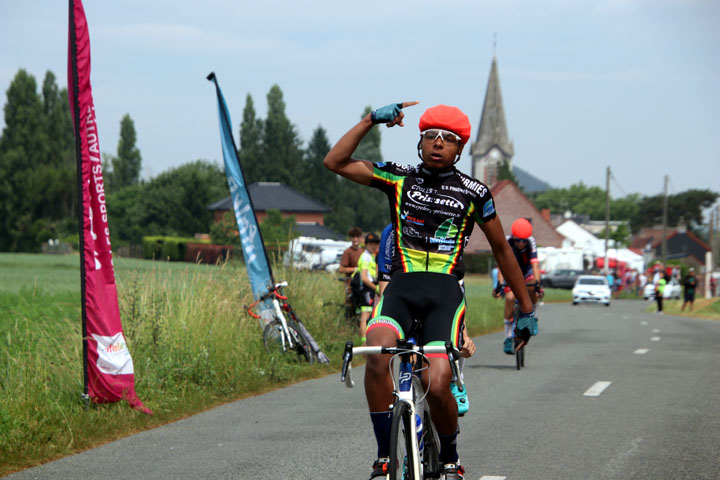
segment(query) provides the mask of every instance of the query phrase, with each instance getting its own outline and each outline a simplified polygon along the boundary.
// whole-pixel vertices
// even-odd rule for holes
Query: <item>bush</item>
[[[463,257],[466,268],[466,273],[477,273],[488,274],[494,263],[494,258],[492,253],[481,253],[477,254],[465,254]]]
[[[183,261],[186,257],[187,243],[193,243],[198,244],[209,243],[209,240],[205,240],[193,238],[154,236],[143,237],[143,256],[147,259],[159,259],[173,261]]]
[[[187,262],[213,264],[215,264],[219,261],[227,261],[235,248],[231,245],[218,245],[203,243],[187,243],[184,256],[184,260]]]

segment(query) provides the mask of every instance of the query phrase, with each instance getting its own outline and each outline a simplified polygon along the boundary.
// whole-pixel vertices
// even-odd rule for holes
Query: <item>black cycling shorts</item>
[[[415,319],[421,321],[421,329],[419,333],[419,343],[423,345],[444,345],[449,339],[458,349],[462,344],[462,331],[466,306],[465,299],[457,278],[453,275],[431,272],[395,273],[374,310],[373,317],[368,324],[367,331],[377,328],[389,328],[395,331],[399,339],[407,338]]]

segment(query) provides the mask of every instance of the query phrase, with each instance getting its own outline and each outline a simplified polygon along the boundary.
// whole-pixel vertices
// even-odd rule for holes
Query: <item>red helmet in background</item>
[[[458,135],[461,139],[463,145],[467,143],[470,138],[471,132],[471,125],[468,117],[458,107],[443,105],[441,104],[427,109],[420,118],[419,125],[420,132],[434,128],[448,130]]]
[[[531,223],[527,219],[523,218],[519,218],[514,221],[511,228],[511,232],[513,237],[519,239],[527,239],[531,236],[533,232],[533,228]]]

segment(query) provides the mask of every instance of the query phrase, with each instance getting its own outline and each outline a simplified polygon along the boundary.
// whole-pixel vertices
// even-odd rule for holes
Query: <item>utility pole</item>
[[[709,230],[709,234],[708,238],[709,242],[710,250],[706,260],[706,269],[704,281],[705,285],[705,298],[711,298],[712,295],[710,281],[715,262],[714,251],[714,219],[717,208],[710,211]]]
[[[610,197],[609,191],[610,187],[610,181],[611,171],[608,165],[606,172],[606,179],[605,212],[605,244],[604,267],[604,273],[606,277],[609,273],[609,261],[608,254],[609,232]]]
[[[667,214],[668,192],[668,183],[669,179],[668,175],[665,175],[664,180],[664,194],[663,201],[662,224],[662,248],[663,268],[667,267],[666,266],[667,258]]]

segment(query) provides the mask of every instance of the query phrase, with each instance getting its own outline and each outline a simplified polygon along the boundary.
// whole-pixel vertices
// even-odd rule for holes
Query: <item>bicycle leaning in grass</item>
[[[351,377],[351,362],[354,355],[363,354],[373,355],[380,354],[392,354],[389,365],[390,373],[394,388],[393,394],[396,399],[391,407],[392,417],[388,474],[390,480],[419,480],[429,478],[439,478],[442,472],[442,466],[439,461],[440,445],[438,434],[432,421],[428,404],[425,400],[426,394],[421,377],[426,372],[428,390],[431,382],[429,366],[430,362],[426,354],[446,354],[452,371],[452,381],[457,383],[459,387],[463,388],[461,377],[458,373],[456,362],[459,358],[459,353],[449,341],[442,345],[418,346],[415,337],[404,339],[398,339],[395,347],[374,346],[370,347],[354,347],[352,342],[346,343],[341,374],[341,379],[349,389],[355,385]]]
[[[266,349],[270,354],[276,353],[289,353],[292,360],[299,361],[306,361],[312,364],[317,360],[323,363],[329,363],[329,359],[319,348],[317,344],[293,310],[286,296],[282,296],[281,289],[287,286],[287,282],[281,282],[268,287],[268,292],[246,308],[249,314],[255,318],[261,318],[261,316],[253,312],[251,308],[268,299],[272,299],[273,311],[273,319],[265,325],[263,332],[263,342]]]

